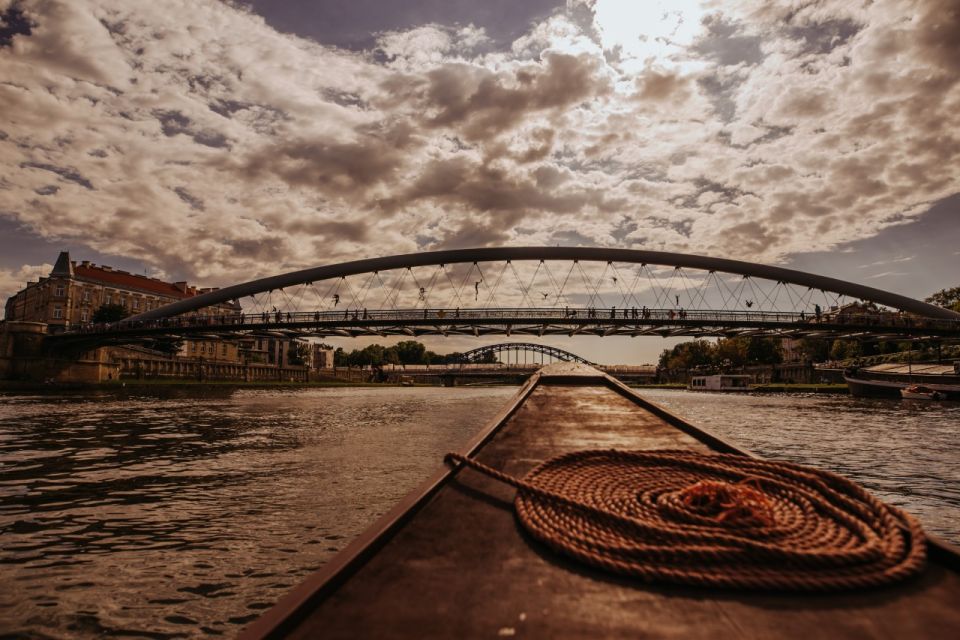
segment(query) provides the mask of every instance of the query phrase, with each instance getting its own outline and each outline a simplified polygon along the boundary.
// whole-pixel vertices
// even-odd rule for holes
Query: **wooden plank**
[[[857,593],[820,596],[770,595],[678,587],[652,587],[576,564],[546,550],[520,530],[512,512],[512,489],[468,470],[452,476],[372,554],[368,554],[350,576],[310,603],[311,611],[284,631],[292,638],[475,637],[591,638],[604,637],[844,637],[892,638],[933,636],[947,628],[960,629],[960,580],[957,573],[935,563],[920,578],[901,585]],[[476,455],[483,463],[519,476],[544,460],[570,450],[613,447],[631,449],[683,448],[710,451],[693,426],[686,432],[607,377],[573,368],[549,369],[528,383],[526,400],[513,406]]]

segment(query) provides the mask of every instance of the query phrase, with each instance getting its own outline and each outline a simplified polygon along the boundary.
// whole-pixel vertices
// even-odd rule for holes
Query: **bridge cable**
[[[522,294],[521,303],[521,307],[525,306],[529,308],[536,306],[530,298],[529,294],[528,287],[525,287],[512,261],[508,260],[507,263],[511,268],[513,274],[520,288]],[[539,270],[539,263],[534,274],[534,277]]]
[[[454,296],[457,302],[456,307],[465,307],[461,298],[460,298],[458,290],[455,283],[447,270],[446,265],[439,265],[450,285],[453,295],[447,305],[448,307],[453,306]]]
[[[693,282],[682,268],[678,267],[677,271],[683,291],[690,301],[686,310],[697,310],[696,301],[696,295],[697,289]]]
[[[388,295],[387,301],[391,303],[392,308],[396,310],[398,309],[397,304],[402,284],[405,280],[410,271],[410,267],[408,267],[404,270],[402,270],[399,276],[395,277],[395,283],[393,288]]]
[[[630,308],[629,300],[625,291],[621,283],[622,281],[622,276],[614,263],[609,263],[615,276],[612,276],[614,282],[621,296],[621,308]]]
[[[661,297],[666,298],[666,294],[656,275],[652,270],[649,265],[644,264],[641,268],[645,271],[647,280],[654,295],[654,307],[661,310],[665,305],[661,298]]]
[[[349,294],[352,300],[353,308],[356,309],[359,307],[358,300],[358,294],[353,286],[350,282],[350,280],[343,276],[343,284],[346,290]]]
[[[721,290],[721,299],[723,303],[722,311],[727,311],[729,306],[730,300],[736,297],[736,295],[727,284],[725,279],[721,278],[714,272],[715,281],[726,290],[729,297],[724,296]]]
[[[628,292],[630,296],[633,301],[636,308],[640,308],[644,306],[638,298],[637,299],[636,288],[640,281],[642,273],[642,267],[636,270],[633,281]]]
[[[359,307],[366,308],[367,304],[367,299],[372,292],[374,273],[369,274],[360,291]]]
[[[569,280],[570,276],[573,272],[573,270],[577,264],[575,260],[571,265],[565,278],[559,289],[558,300],[561,295],[570,303],[570,299],[563,293]],[[575,306],[574,304],[569,306]]]
[[[548,282],[550,283],[556,296],[554,303],[555,307],[561,307],[561,298],[564,298],[563,306],[570,306],[570,302],[563,294],[558,280],[552,271],[548,262],[541,260],[541,262],[547,275]]]
[[[317,287],[316,282],[311,282],[310,285],[317,297],[317,306],[318,310],[323,310],[325,307],[325,300],[329,300],[331,298],[321,296],[320,290]],[[334,282],[331,282],[328,287],[328,295],[329,297],[330,289],[334,286]]]
[[[589,308],[595,308],[599,306],[595,302],[596,293],[595,288],[590,282],[582,266],[579,261],[575,261],[574,263],[577,268],[585,287],[586,291],[589,295],[586,306]]]
[[[492,303],[497,310],[503,310],[495,298],[496,293],[507,267],[510,263],[506,262],[501,270],[493,287],[490,291],[487,297],[486,305],[490,305]]]
[[[411,276],[418,291],[417,302],[413,305],[415,309],[422,300],[424,303],[424,307],[427,308],[426,300],[427,300],[429,294],[428,292],[428,288],[422,286],[422,285],[417,277],[415,272],[411,271]],[[421,293],[422,291],[422,299],[421,297]],[[432,283],[429,284],[432,286]]]

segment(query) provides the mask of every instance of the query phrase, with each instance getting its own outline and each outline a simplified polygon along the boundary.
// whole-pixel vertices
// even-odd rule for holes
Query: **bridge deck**
[[[245,631],[244,637],[339,638],[487,638],[512,636],[534,638],[662,637],[690,638],[819,637],[883,638],[934,637],[948,628],[960,629],[960,583],[955,556],[942,550],[922,577],[901,585],[867,592],[824,596],[767,595],[677,587],[652,587],[575,564],[548,552],[521,533],[513,515],[511,489],[473,472],[441,472],[423,493],[411,496],[331,563]],[[564,452],[587,448],[686,448],[701,451],[736,449],[647,403],[620,384],[590,368],[577,365],[554,365],[533,378],[472,447],[479,461],[520,476],[542,461]]]

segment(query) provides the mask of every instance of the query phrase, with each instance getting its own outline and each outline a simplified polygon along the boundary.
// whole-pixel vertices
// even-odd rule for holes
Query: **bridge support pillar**
[[[35,381],[49,381],[73,383],[95,383],[119,378],[119,365],[112,362],[104,347],[77,354],[50,354],[43,345],[48,326],[44,323],[13,321],[0,322],[0,379]]]

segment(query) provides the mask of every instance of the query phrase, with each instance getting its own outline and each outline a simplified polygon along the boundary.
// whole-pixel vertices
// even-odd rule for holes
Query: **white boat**
[[[901,398],[906,399],[933,400],[940,400],[944,398],[944,394],[936,390],[920,385],[910,385],[900,390]]]
[[[752,377],[748,375],[723,375],[693,376],[689,386],[689,390],[704,391],[749,391],[749,384]]]

